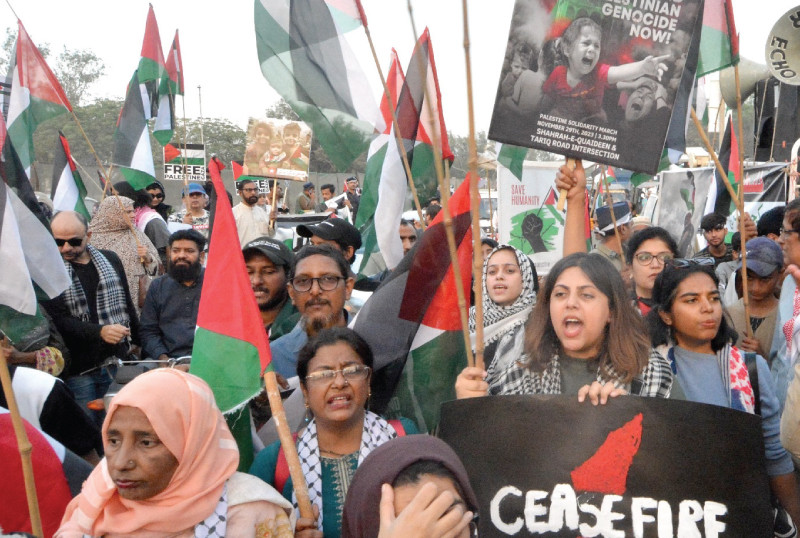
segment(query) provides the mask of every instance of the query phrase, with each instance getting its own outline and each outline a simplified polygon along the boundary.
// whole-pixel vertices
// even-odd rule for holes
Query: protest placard
[[[312,135],[310,128],[304,122],[269,118],[249,118],[242,170],[243,175],[306,181],[308,177],[310,150]]]
[[[517,0],[515,7],[489,133],[492,140],[549,151],[641,172],[656,173],[681,77],[693,34],[699,31],[701,0],[562,0],[550,11],[547,0]]]
[[[498,396],[452,401],[442,405],[440,437],[453,447],[464,463],[479,501],[479,532],[481,537],[534,536],[647,536],[762,537],[773,536],[769,483],[766,474],[760,417],[727,408],[690,402],[628,396],[615,398],[600,407],[578,402],[574,396]]]
[[[184,144],[166,144],[163,149],[164,159],[164,180],[168,181],[173,180],[191,182],[205,183],[206,179],[205,152],[205,145],[189,143]]]

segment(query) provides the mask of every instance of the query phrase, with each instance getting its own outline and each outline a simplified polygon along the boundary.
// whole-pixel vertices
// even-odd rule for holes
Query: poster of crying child
[[[702,0],[558,0],[516,0],[488,138],[500,142],[539,149],[647,173],[656,173],[678,88],[695,34],[699,35],[702,12]]]

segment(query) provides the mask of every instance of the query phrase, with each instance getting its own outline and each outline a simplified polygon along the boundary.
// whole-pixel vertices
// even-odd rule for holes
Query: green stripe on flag
[[[25,169],[29,168],[35,159],[33,140],[33,135],[40,124],[68,111],[63,105],[40,99],[30,95],[30,102],[7,128],[8,137],[13,143],[22,164]]]
[[[206,380],[213,389],[218,407],[225,414],[238,406],[242,401],[246,401],[257,395],[261,390],[261,381],[259,375],[253,375],[253,372],[259,372],[261,367],[257,348],[250,343],[198,327],[195,334],[190,372]]]
[[[184,158],[179,156],[167,162],[167,164],[182,164],[204,166],[205,164],[205,158]]]
[[[524,161],[528,151],[528,148],[516,146],[508,144],[502,144],[501,148],[498,154],[497,159],[498,163],[510,170],[515,177],[520,181],[522,181],[522,177]]]
[[[142,171],[131,168],[120,167],[119,168],[120,172],[126,181],[136,190],[144,189],[149,185],[153,183],[155,179],[154,176]]]
[[[697,71],[697,78],[733,65],[739,58],[733,58],[730,45],[730,38],[726,33],[705,25],[702,28],[700,48]]]

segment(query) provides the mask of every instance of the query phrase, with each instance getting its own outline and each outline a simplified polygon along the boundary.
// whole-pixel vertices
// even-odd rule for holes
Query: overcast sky
[[[245,128],[249,116],[260,116],[267,107],[279,98],[262,76],[256,55],[252,0],[153,0],[164,50],[170,47],[176,28],[180,31],[186,85],[185,108],[187,117],[198,117],[200,108],[198,86],[202,86],[202,112],[205,117],[226,118]],[[94,96],[123,99],[126,85],[138,63],[148,6],[147,0],[9,0],[35,43],[49,43],[54,56],[65,45],[72,49],[90,49],[105,61],[106,74],[94,87]],[[468,127],[461,0],[416,0],[412,2],[417,31],[429,26],[440,82],[447,129],[466,135]],[[513,7],[513,0],[473,0],[469,2],[471,48],[476,130],[488,130]],[[385,70],[391,47],[395,47],[404,66],[408,63],[414,42],[406,0],[362,0],[378,54]],[[763,64],[766,37],[775,21],[800,0],[733,0],[735,15],[741,38],[742,55]],[[381,84],[362,30],[355,30],[348,35],[362,59],[362,67],[372,83],[377,102]],[[0,19],[5,27],[15,27],[15,17],[5,2],[0,7]],[[182,111],[179,98],[178,115]]]

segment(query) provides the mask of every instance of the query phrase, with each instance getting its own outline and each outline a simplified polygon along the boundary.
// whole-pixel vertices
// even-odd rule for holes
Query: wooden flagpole
[[[35,488],[34,471],[31,457],[32,447],[27,435],[16,401],[6,358],[4,351],[0,349],[0,380],[6,399],[17,441],[22,464],[22,468],[32,533],[39,538],[44,536],[40,515],[37,493]],[[7,349],[10,345],[8,338],[4,336],[0,346]]]
[[[444,215],[443,219],[454,278],[456,285],[456,292],[468,365],[472,366],[476,365],[472,352],[470,339],[468,307],[462,284],[461,270],[458,257],[449,205],[450,191],[450,185],[445,183],[445,175],[443,169],[440,134],[437,129],[433,128],[430,134],[433,140],[434,164],[442,200],[442,211]],[[438,111],[433,110],[429,96],[428,87],[426,83],[425,88],[425,103],[431,118],[438,118]],[[418,39],[413,16],[413,11],[410,0],[407,2],[415,43]]]
[[[294,492],[298,502],[298,509],[302,518],[315,519],[309,495],[306,481],[303,473],[294,439],[289,428],[275,373],[267,370],[263,375],[270,406],[283,451],[289,468],[289,472],[293,482]]]
[[[482,288],[483,260],[481,245],[480,214],[480,197],[478,189],[479,174],[477,164],[478,159],[475,137],[474,114],[471,67],[469,29],[467,0],[462,0],[463,22],[463,43],[465,58],[468,116],[469,171],[473,244],[473,289],[475,304],[475,366],[484,369],[484,338]],[[489,201],[491,207],[491,199]]]
[[[618,247],[619,247],[623,271],[626,269],[627,265],[625,254],[623,249],[621,237],[617,225],[616,218],[613,206],[614,206],[613,197],[610,191],[610,183],[606,171],[607,170],[605,165],[601,165],[601,180],[605,188],[605,193],[606,203],[609,208],[612,224],[614,228],[614,232]]]
[[[407,154],[397,120],[395,106],[392,101],[391,93],[389,89],[384,75],[378,59],[369,28],[365,12],[360,0],[355,0],[366,36],[371,50],[374,62],[378,71],[387,101],[392,120],[392,124],[398,149],[400,154],[418,215],[420,220],[420,224],[423,230],[426,228],[423,216],[422,209],[414,182]]]
[[[277,201],[277,195],[278,187],[277,178],[274,177],[272,185],[272,199],[270,221],[269,228],[275,230],[276,226],[276,221],[278,210],[276,205]],[[273,219],[273,213],[276,216]]]
[[[737,159],[739,168],[739,193],[737,206],[739,210],[739,227],[741,245],[740,255],[742,264],[741,273],[743,291],[743,302],[746,325],[746,333],[748,338],[753,338],[749,306],[747,264],[746,241],[744,231],[744,224],[745,220],[743,194],[744,192],[744,157],[742,109],[739,67],[737,62],[734,66],[737,111],[738,139],[737,147],[738,151]],[[727,177],[725,181],[727,184]]]

